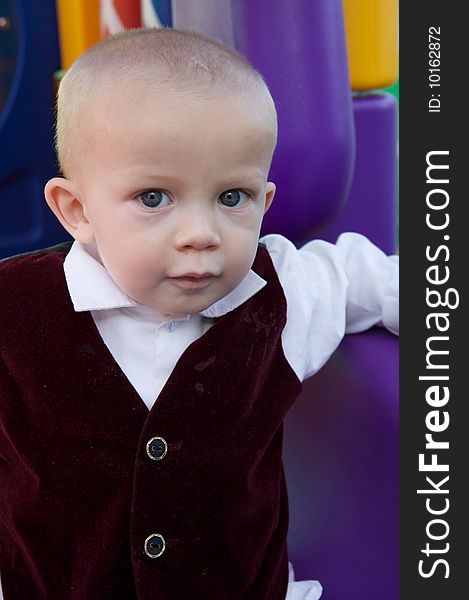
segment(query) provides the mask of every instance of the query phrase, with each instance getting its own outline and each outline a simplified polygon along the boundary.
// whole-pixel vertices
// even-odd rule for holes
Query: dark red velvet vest
[[[282,420],[302,386],[284,357],[280,340],[286,317],[286,300],[266,249],[259,248],[253,268],[269,284],[237,309],[217,320],[211,329],[186,349],[150,412],[106,349],[89,312],[75,314],[65,285],[63,263],[67,247],[11,259],[0,265],[0,571],[6,600],[134,600],[284,600],[287,587],[287,498],[282,463]],[[158,460],[151,459],[146,443],[155,436],[165,439],[168,452]],[[151,534],[160,534],[166,543],[161,556],[149,557],[162,551],[161,538],[153,545],[144,544]]]

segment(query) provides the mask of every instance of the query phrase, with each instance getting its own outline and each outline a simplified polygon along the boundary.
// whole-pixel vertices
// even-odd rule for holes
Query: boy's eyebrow
[[[234,185],[244,182],[254,183],[259,183],[265,181],[265,174],[259,169],[255,169],[251,171],[244,170],[240,170],[239,173],[229,173],[225,175],[220,177],[220,181],[223,181],[223,183],[228,185],[230,182]]]
[[[225,175],[220,175],[218,183],[229,186],[230,182],[233,185],[238,185],[244,181],[251,183],[262,183],[265,179],[265,175],[261,169],[255,168],[251,170],[241,170],[238,172],[232,172]],[[125,176],[133,179],[146,180],[150,182],[159,181],[165,181],[169,183],[179,183],[181,179],[177,176],[173,176],[157,172],[153,173],[142,171],[141,173],[137,172],[127,173]]]

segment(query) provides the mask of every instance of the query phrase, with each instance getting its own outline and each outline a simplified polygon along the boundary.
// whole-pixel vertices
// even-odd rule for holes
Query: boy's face
[[[274,144],[270,121],[261,100],[232,92],[216,99],[182,98],[168,91],[155,93],[142,88],[138,93],[134,90],[120,94],[98,111],[97,118],[88,125],[93,128],[93,144],[82,160],[75,180],[87,224],[83,230],[86,240],[96,242],[101,260],[119,287],[135,300],[165,313],[177,315],[200,312],[233,290],[244,278],[254,259],[263,215],[273,198],[275,186],[267,180]]]

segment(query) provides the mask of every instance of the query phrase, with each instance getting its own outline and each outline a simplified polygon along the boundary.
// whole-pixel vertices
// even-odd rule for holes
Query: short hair
[[[57,95],[55,142],[60,171],[66,175],[71,162],[72,146],[70,141],[79,127],[79,114],[90,105],[90,100],[111,87],[139,82],[143,82],[169,88],[176,93],[211,95],[227,89],[241,91],[252,88],[253,83],[263,89],[272,114],[276,136],[276,116],[274,104],[264,80],[259,72],[238,52],[215,39],[197,32],[166,28],[143,28],[129,30],[109,37],[89,49],[76,60],[62,78]]]

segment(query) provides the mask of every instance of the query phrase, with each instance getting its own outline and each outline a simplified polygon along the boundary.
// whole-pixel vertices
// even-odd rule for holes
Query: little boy
[[[387,257],[361,235],[343,234],[336,245],[313,240],[300,250],[278,234],[258,239],[263,216],[272,202],[276,186],[267,179],[276,140],[276,114],[272,98],[260,75],[239,54],[200,34],[165,29],[132,31],[117,35],[83,54],[63,77],[58,97],[57,148],[62,174],[45,185],[46,202],[76,242],[5,260],[0,266],[1,305],[0,336],[0,447],[2,484],[0,494],[0,569],[5,599],[194,600],[311,600],[321,596],[318,582],[288,582],[287,535],[287,497],[281,459],[283,418],[301,390],[301,381],[315,373],[336,349],[344,334],[380,324],[397,332],[397,257]]]

